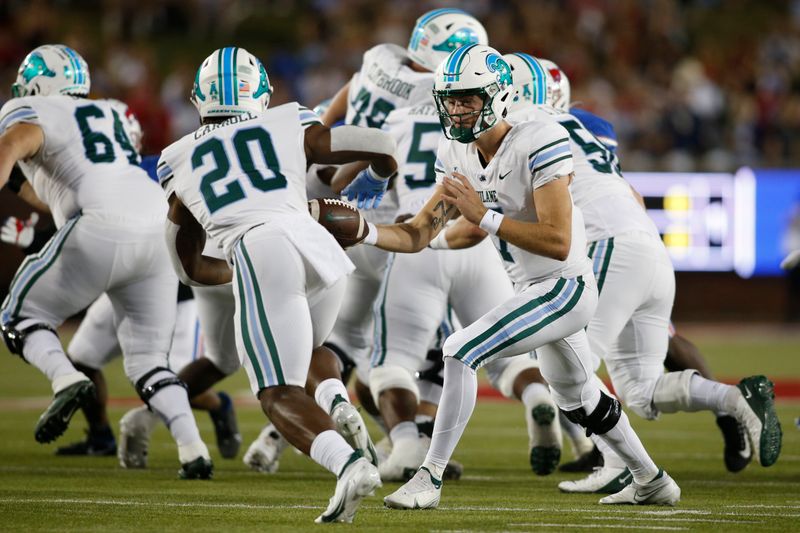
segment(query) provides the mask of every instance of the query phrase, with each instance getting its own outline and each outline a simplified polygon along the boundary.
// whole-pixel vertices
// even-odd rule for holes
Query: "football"
[[[309,212],[314,219],[329,231],[341,246],[345,248],[358,244],[365,238],[368,232],[368,225],[358,210],[350,204],[339,199],[333,198],[322,198],[308,201]]]

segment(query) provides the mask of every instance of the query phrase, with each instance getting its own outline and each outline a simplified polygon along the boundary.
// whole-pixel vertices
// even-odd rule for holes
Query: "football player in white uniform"
[[[427,381],[420,382],[416,376],[429,375],[431,362],[425,355],[434,342],[441,316],[452,310],[461,324],[469,324],[513,296],[513,289],[499,257],[491,251],[491,243],[485,240],[469,250],[455,251],[426,249],[417,254],[393,254],[374,310],[375,338],[368,383],[374,404],[378,406],[392,443],[392,453],[379,466],[383,480],[401,480],[412,475],[421,464],[427,451],[427,439],[421,438],[415,421],[420,401],[438,405],[441,387],[431,387]],[[428,104],[393,110],[382,127],[394,137],[398,145],[398,175],[394,189],[399,201],[401,217],[410,218],[426,203],[436,185],[436,152],[442,133],[438,112],[432,101]],[[557,416],[557,409],[539,372],[535,356],[526,354],[511,358],[498,360],[487,366],[490,382],[507,397],[523,400],[529,432],[529,457],[533,470],[540,475],[550,474],[559,462],[561,437]],[[472,226],[481,242],[486,235],[482,230]],[[447,242],[437,239],[436,248],[447,248]],[[352,169],[342,170],[351,174],[359,169],[357,165]]]
[[[518,122],[533,121],[542,124],[561,124],[569,134],[568,144],[573,154],[575,174],[571,189],[575,203],[584,215],[588,249],[598,287],[599,297],[597,310],[587,329],[593,353],[604,360],[616,392],[626,406],[643,418],[654,420],[661,413],[708,410],[733,414],[749,433],[751,444],[762,465],[769,466],[777,460],[781,444],[781,430],[772,402],[772,385],[763,375],[744,378],[737,388],[703,378],[696,370],[663,373],[668,343],[668,329],[675,289],[674,271],[666,249],[655,226],[620,173],[617,157],[587,130],[578,118],[553,107],[537,105],[525,94],[518,93],[509,117]],[[595,435],[595,440],[604,457],[604,466],[583,480],[561,482],[558,487],[567,492],[590,492],[615,493],[631,481],[625,462]],[[536,66],[537,60],[526,54],[504,55],[520,84],[547,82],[543,68]]]
[[[138,165],[139,156],[126,133],[117,110],[108,100],[87,100],[90,84],[87,64],[74,50],[62,45],[45,45],[34,50],[25,58],[12,91],[15,96],[0,112],[0,185],[5,184],[13,165],[18,163],[39,199],[48,206],[59,229],[40,253],[28,257],[17,272],[0,313],[3,335],[10,349],[49,376],[55,397],[36,425],[35,437],[38,442],[50,442],[62,434],[74,412],[96,393],[90,380],[74,368],[62,349],[54,328],[106,292],[113,304],[126,373],[145,402],[166,421],[178,446],[182,478],[210,478],[212,465],[193,418],[184,386],[167,365],[167,354],[175,321],[175,299],[164,299],[164,294],[175,294],[177,282],[160,235],[167,206],[159,189]]]
[[[213,52],[198,69],[191,98],[200,112],[202,127],[164,149],[158,168],[159,179],[170,201],[167,236],[174,266],[182,281],[192,284],[220,285],[234,280],[236,345],[253,391],[273,424],[289,442],[339,478],[328,508],[317,518],[318,522],[351,521],[362,498],[381,485],[377,469],[336,432],[332,419],[304,391],[313,346],[319,346],[329,333],[341,303],[345,279],[354,267],[333,237],[308,214],[305,180],[308,163],[339,164],[361,159],[371,161],[370,176],[387,179],[396,171],[392,138],[377,130],[348,126],[330,130],[320,124],[316,114],[294,102],[267,110],[271,89],[263,64],[242,48],[229,47]],[[224,249],[225,261],[201,255],[206,232]]]
[[[510,68],[498,52],[488,46],[468,45],[450,54],[435,73],[435,98],[446,137],[438,149],[439,184],[429,202],[408,223],[377,227],[371,224],[366,242],[397,252],[418,252],[437,235],[449,218],[459,214],[491,234],[498,248],[507,252],[512,260],[503,262],[515,286],[515,296],[448,338],[444,345],[445,365],[444,387],[430,448],[423,465],[411,480],[383,500],[394,508],[431,508],[439,505],[442,473],[474,409],[477,389],[476,370],[494,359],[537,350],[541,370],[559,407],[573,420],[597,434],[625,459],[639,491],[627,489],[602,499],[601,503],[675,504],[681,495],[678,485],[651,460],[620,407],[619,402],[601,391],[601,383],[592,370],[593,362],[585,329],[598,303],[596,287],[586,253],[582,214],[573,206],[568,187],[574,169],[565,130],[557,124],[524,123],[513,126],[504,119],[514,94]]]
[[[431,11],[419,17],[406,49],[392,44],[377,45],[366,52],[360,69],[335,96],[322,117],[324,123],[330,127],[342,118],[346,124],[380,128],[391,110],[430,102],[433,85],[433,70],[453,50],[465,44],[476,43],[486,44],[488,40],[484,27],[473,17],[460,9],[446,8]],[[385,272],[389,254],[373,247],[355,246],[347,254],[356,266],[356,272],[348,279],[345,300],[331,336],[326,343],[344,359],[355,363],[360,384],[357,390],[366,391],[373,340],[372,306],[376,298]],[[364,213],[366,219],[376,223],[392,223],[396,217],[397,202],[387,201],[378,208]],[[376,195],[382,195],[389,183],[374,178],[361,183],[362,187],[377,190]],[[350,188],[344,190],[352,201],[367,193]]]

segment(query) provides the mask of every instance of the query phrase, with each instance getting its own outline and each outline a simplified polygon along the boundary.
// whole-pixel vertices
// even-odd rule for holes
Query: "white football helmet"
[[[438,67],[434,76],[434,96],[444,134],[449,138],[464,143],[471,142],[506,117],[513,98],[514,90],[511,68],[498,51],[488,46],[475,44],[462,47],[452,52],[442,64]],[[483,103],[481,109],[464,115],[476,114],[478,118],[472,128],[460,127],[452,120],[453,116],[447,109],[446,99],[473,96],[479,96]]]
[[[418,19],[407,48],[409,58],[416,63],[433,72],[450,53],[464,45],[471,44],[488,45],[488,37],[486,31],[479,21],[464,11],[456,8],[444,8],[427,12]]]
[[[512,53],[502,56],[511,68],[515,94],[509,109],[511,113],[528,107],[532,105],[544,105],[552,100],[553,81],[550,75],[536,58],[524,53]]]
[[[16,81],[12,86],[12,96],[17,97],[35,95],[64,95],[87,96],[90,90],[90,77],[87,63],[80,55],[70,48],[64,45],[44,45],[36,48],[25,57],[19,69]]]
[[[548,71],[553,81],[553,89],[549,97],[552,99],[546,104],[552,107],[567,112],[569,111],[571,95],[570,84],[568,77],[560,67],[552,61],[544,59],[539,59],[540,64]]]
[[[199,111],[201,118],[232,116],[248,112],[261,113],[267,108],[273,90],[263,64],[254,56],[241,47],[226,47],[215,51],[202,63],[197,72],[191,95],[191,100]]]

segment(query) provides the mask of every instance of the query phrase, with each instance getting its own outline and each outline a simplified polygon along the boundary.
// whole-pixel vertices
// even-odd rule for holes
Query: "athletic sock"
[[[477,377],[475,371],[461,362],[451,357],[444,357],[444,383],[441,399],[434,426],[431,444],[423,465],[429,469],[440,480],[475,407],[477,392]]]
[[[627,467],[624,460],[618,455],[611,448],[604,440],[597,435],[591,435],[591,439],[597,447],[603,457],[603,463],[604,467],[610,468],[623,469]]]
[[[417,423],[406,421],[398,423],[390,432],[389,435],[393,448],[400,446],[402,446],[402,442],[415,441],[419,440],[419,433]]]
[[[315,390],[315,401],[325,412],[330,414],[335,403],[342,401],[350,402],[347,390],[343,383],[340,379],[333,378],[329,378],[320,383]]]
[[[310,451],[310,457],[320,465],[331,472],[338,477],[342,474],[342,470],[354,451],[347,443],[341,435],[333,430],[327,430],[318,434],[311,444]]]
[[[58,336],[51,331],[43,329],[34,332],[26,336],[23,348],[23,358],[29,363],[37,368],[46,375],[53,385],[54,394],[81,379],[61,379],[57,388],[55,381],[59,378],[65,378],[78,373],[85,379],[89,379],[77,371],[64,352],[60,342]]]
[[[190,407],[186,389],[179,385],[169,385],[156,391],[154,395],[149,399],[148,404],[152,410],[162,418],[179,447],[190,445],[202,440]],[[142,388],[146,388],[164,379],[174,378],[175,374],[166,370],[157,372],[148,378]]]
[[[526,409],[529,411],[535,406],[545,401],[549,403],[553,403],[551,397],[549,387],[543,383],[533,382],[526,386],[520,398]]]
[[[613,428],[604,434],[599,435],[600,440],[604,441],[624,462],[631,472],[635,482],[642,484],[650,481],[658,474],[658,468],[652,460],[632,427],[626,414],[622,412],[619,420]]]
[[[691,411],[708,410],[714,411],[719,417],[721,413],[731,412],[735,409],[736,391],[739,391],[736,387],[707,379],[695,373],[689,383]]]

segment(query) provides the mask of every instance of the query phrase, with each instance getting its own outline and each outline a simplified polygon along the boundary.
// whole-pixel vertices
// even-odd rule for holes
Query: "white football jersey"
[[[584,217],[587,240],[591,242],[608,238],[633,230],[645,231],[658,235],[657,228],[633,195],[631,188],[621,174],[617,157],[583,125],[577,117],[549,107],[538,106],[518,111],[510,117],[512,121],[538,121],[544,123],[558,123],[566,129],[569,135],[569,143],[573,156],[575,176],[571,188],[574,203],[580,208]]]
[[[18,164],[37,195],[50,209],[57,227],[80,211],[90,211],[112,213],[123,218],[138,220],[148,223],[162,222],[167,210],[163,195],[139,165],[140,159],[127,134],[125,117],[121,116],[116,104],[106,100],[93,100],[77,97],[54,95],[15,98],[7,102],[0,111],[0,134],[19,122],[35,124],[42,129],[44,139],[42,147],[34,156]]]
[[[434,80],[432,72],[417,72],[410,68],[406,50],[394,44],[381,44],[370,49],[364,55],[361,69],[351,79],[348,94],[348,106],[345,123],[353,125],[380,128],[390,112],[396,109],[433,101],[432,94]]]
[[[538,222],[533,196],[534,190],[562,176],[566,176],[573,172],[573,161],[568,142],[568,133],[560,125],[535,122],[527,122],[514,125],[504,138],[496,154],[484,169],[481,163],[475,143],[466,144],[443,138],[439,146],[436,165],[437,181],[441,182],[444,176],[457,172],[467,177],[480,196],[485,206],[515,219],[530,222]],[[495,236],[492,237],[510,277],[518,288],[537,282],[557,277],[572,278],[582,275],[591,275],[591,265],[586,255],[586,244],[584,226],[580,209],[572,207],[572,231],[570,252],[565,262],[530,253]]]
[[[398,165],[398,173],[395,183],[395,189],[399,204],[398,214],[415,214],[422,208],[429,198],[436,183],[435,162],[439,142],[444,137],[435,105],[431,103],[398,109],[390,113],[383,126],[383,130],[390,134],[397,142],[396,158]]]
[[[266,110],[263,114],[249,113],[233,117],[221,123],[207,124],[172,144],[163,151],[158,166],[159,181],[169,197],[174,192],[204,228],[210,237],[229,255],[234,243],[250,228],[290,217],[298,220],[302,227],[288,229],[304,230],[306,219],[313,222],[308,213],[306,187],[306,158],[304,144],[305,128],[320,121],[311,110],[293,102]]]

